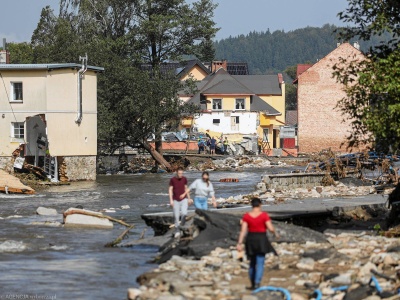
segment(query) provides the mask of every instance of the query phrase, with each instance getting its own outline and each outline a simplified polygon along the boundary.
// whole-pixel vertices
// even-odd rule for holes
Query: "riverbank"
[[[291,295],[291,299],[302,300],[308,299],[313,294],[316,299],[319,292],[324,299],[400,299],[396,294],[396,290],[399,286],[400,245],[398,239],[389,239],[370,232],[348,232],[326,231],[326,242],[286,243],[272,243],[279,256],[269,255],[266,260],[262,286],[272,286],[286,289]],[[154,270],[139,277],[138,282],[142,285],[137,289],[129,289],[127,299],[167,299],[171,300],[192,299],[212,300],[217,299],[240,299],[244,300],[271,299],[285,299],[267,292],[253,293],[247,289],[250,285],[247,274],[248,270],[248,264],[240,259],[241,255],[234,247],[227,248],[217,248],[208,255],[204,256],[199,260],[174,256],[168,261]],[[371,278],[375,278],[380,286],[375,283],[369,284]]]
[[[262,155],[256,155],[252,156],[246,155],[235,156],[221,155],[214,155],[204,154],[200,155],[170,154],[164,154],[165,159],[171,164],[173,168],[181,167],[190,171],[241,171],[253,169],[272,168],[279,166],[296,165],[303,170],[309,160],[302,158],[286,158],[269,157]],[[154,160],[148,155],[120,155],[118,156],[103,156],[98,158],[98,174],[124,174],[147,173],[154,172]],[[165,172],[159,168],[158,172]]]
[[[292,299],[302,300],[308,299],[312,293],[321,293],[322,299],[400,299],[395,295],[400,283],[400,243],[398,239],[381,236],[379,223],[384,221],[386,213],[384,209],[375,214],[371,213],[373,207],[360,206],[351,210],[342,210],[343,214],[332,218],[315,220],[316,226],[322,234],[306,228],[275,221],[275,225],[281,237],[279,241],[269,237],[279,256],[268,255],[265,265],[265,274],[262,285],[284,288],[291,294]],[[192,224],[192,229],[185,230],[183,238],[179,241],[173,240],[166,243],[160,249],[165,259],[161,256],[162,263],[155,269],[138,277],[139,288],[128,289],[128,299],[202,299],[206,300],[223,299],[241,300],[274,299],[284,299],[264,292],[255,294],[247,289],[250,285],[247,275],[248,267],[244,254],[237,251],[235,247],[239,225],[240,215],[232,215],[227,212],[199,212]],[[364,216],[354,215],[364,210]],[[377,283],[369,285],[372,277]],[[365,217],[369,211],[370,215],[367,221]],[[334,290],[341,285],[341,291]]]

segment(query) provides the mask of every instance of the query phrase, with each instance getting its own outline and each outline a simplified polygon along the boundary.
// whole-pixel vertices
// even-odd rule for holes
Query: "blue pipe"
[[[322,296],[323,296],[321,291],[318,289],[316,290],[314,290],[314,295],[316,295],[316,296],[315,300],[322,300]]]
[[[340,287],[335,287],[331,289],[334,291],[348,291],[346,290],[350,287],[346,286],[338,286]]]
[[[379,284],[379,283],[375,276],[372,276],[370,282],[371,285],[372,281],[375,285],[375,287],[378,293],[382,293],[383,291]]]
[[[283,293],[286,298],[286,300],[291,300],[291,296],[289,291],[283,288],[276,287],[270,286],[263,286],[253,291],[253,295],[254,294],[258,293],[262,291],[268,291],[279,292]]]

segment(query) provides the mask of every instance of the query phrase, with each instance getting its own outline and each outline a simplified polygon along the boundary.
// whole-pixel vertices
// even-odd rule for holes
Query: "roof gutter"
[[[82,82],[84,75],[87,70],[87,62],[88,58],[86,53],[85,57],[81,57],[81,55],[79,58],[82,62],[82,66],[80,70],[78,71],[77,84],[78,89],[77,102],[77,116],[75,121],[79,126],[81,123],[83,118],[82,99]]]

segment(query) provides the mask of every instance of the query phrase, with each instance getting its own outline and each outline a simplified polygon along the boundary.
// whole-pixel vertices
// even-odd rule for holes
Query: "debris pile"
[[[273,245],[279,256],[268,255],[265,265],[265,271],[262,286],[270,286],[285,289],[292,299],[375,299],[399,299],[397,295],[400,284],[400,244],[398,240],[375,235],[370,235],[365,232],[349,233],[327,231],[324,237],[313,239],[300,234],[305,240],[291,241],[285,237],[286,231],[278,226],[278,230],[283,239]],[[217,247],[197,260],[191,257],[172,256],[170,260],[151,272],[144,274],[138,278],[139,288],[128,290],[128,299],[255,299],[284,299],[280,293],[274,295],[266,291],[251,291],[245,288],[250,286],[248,279],[248,265],[244,256],[228,243],[225,247]]]
[[[271,161],[266,158],[261,156],[257,157],[252,157],[245,155],[234,157],[228,157],[224,159],[209,160],[204,163],[200,163],[196,165],[190,165],[188,168],[189,171],[198,171],[196,170],[205,171],[239,171],[245,169],[259,169],[268,168],[272,165]],[[278,163],[279,166],[285,166],[285,163]]]
[[[24,184],[16,177],[6,172],[7,171],[0,170],[0,192],[3,192],[7,194],[9,193],[28,194],[34,194],[35,190],[28,186]]]

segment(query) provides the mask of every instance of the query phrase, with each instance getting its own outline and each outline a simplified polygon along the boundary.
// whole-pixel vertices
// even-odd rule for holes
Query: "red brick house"
[[[349,134],[351,128],[349,119],[343,122],[342,113],[336,108],[337,102],[346,96],[342,85],[333,78],[333,66],[340,62],[340,58],[348,59],[364,59],[362,52],[348,43],[343,43],[323,58],[313,65],[298,65],[297,78],[294,83],[297,83],[298,105],[298,140],[299,152],[307,153],[319,151],[330,148],[334,151],[346,152],[346,146],[341,144],[346,143],[346,138]]]

